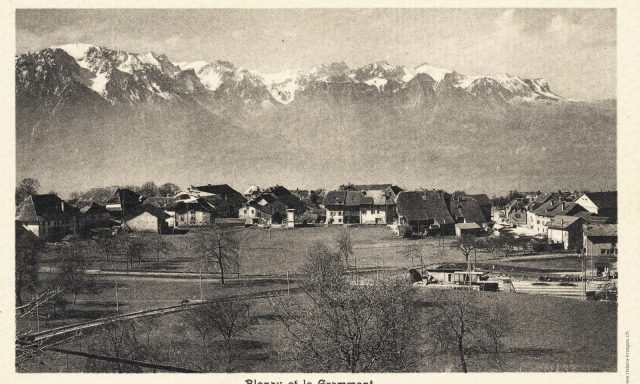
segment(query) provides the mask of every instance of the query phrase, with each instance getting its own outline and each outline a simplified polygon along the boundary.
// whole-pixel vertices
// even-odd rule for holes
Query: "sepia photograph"
[[[254,373],[412,373],[545,372],[616,373],[624,366],[624,329],[619,329],[618,290],[618,41],[616,8],[181,8],[177,1],[174,8],[15,8],[14,86],[15,122],[15,184],[14,224],[15,231],[14,276],[15,373],[246,373],[241,383],[262,384],[264,377]]]

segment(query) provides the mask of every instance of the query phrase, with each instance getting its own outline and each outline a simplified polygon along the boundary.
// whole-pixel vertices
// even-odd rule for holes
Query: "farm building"
[[[485,194],[475,194],[469,195],[465,194],[462,198],[468,199],[472,199],[476,201],[482,212],[484,217],[484,222],[488,222],[492,221],[492,214],[493,204],[490,198]]]
[[[122,217],[124,210],[125,214],[129,210],[140,205],[142,202],[141,196],[129,189],[114,187],[100,187],[96,188],[93,188],[81,195],[76,204],[81,205],[81,204],[94,203],[101,205],[106,208],[112,218],[119,219]]]
[[[562,244],[563,250],[577,250],[582,249],[583,242],[582,229],[582,225],[586,222],[581,217],[561,215],[557,215],[551,219],[547,225],[547,235],[549,244]]]
[[[168,208],[174,212],[175,227],[179,227],[202,226],[211,224],[216,215],[216,207],[211,204],[204,198],[199,198],[194,200],[182,201],[176,202]]]
[[[81,228],[93,228],[106,227],[110,226],[111,219],[108,210],[104,206],[92,201],[90,202],[76,202],[75,206],[82,214],[79,219],[79,224]]]
[[[460,236],[467,235],[478,236],[482,230],[481,226],[474,222],[469,223],[455,223],[455,233],[457,237],[462,237]]]
[[[583,233],[583,245],[587,256],[596,256],[617,255],[617,224],[585,224],[582,229]]]
[[[412,233],[432,233],[453,234],[455,222],[449,212],[442,194],[438,191],[434,190],[423,190],[421,191],[403,191],[399,193],[396,199],[398,218],[400,225],[411,227]]]
[[[76,233],[79,227],[79,219],[82,215],[78,209],[67,203],[54,194],[30,195],[17,207],[15,220],[38,237],[47,236],[53,236],[60,237],[70,233]]]
[[[229,205],[229,213],[224,217],[238,217],[238,211],[247,200],[243,194],[237,191],[226,184],[214,185],[209,184],[205,185],[192,187],[192,190],[194,190],[211,194],[217,195]]]
[[[457,196],[450,201],[450,212],[452,217],[456,223],[476,223],[480,227],[486,222],[491,220],[486,220],[485,215],[476,199]]]
[[[595,215],[608,217],[612,219],[613,223],[617,221],[617,191],[610,191],[606,192],[590,192],[580,195],[574,202]]]
[[[161,233],[168,229],[168,222],[171,218],[171,216],[163,211],[163,210],[149,204],[136,207],[125,212],[125,214],[122,219],[124,227],[133,232],[146,232]]]

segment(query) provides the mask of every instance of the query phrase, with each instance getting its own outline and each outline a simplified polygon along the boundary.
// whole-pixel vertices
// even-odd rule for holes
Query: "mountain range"
[[[334,186],[348,181],[375,182],[387,181],[410,186],[462,188],[472,191],[494,192],[512,189],[615,188],[615,101],[587,102],[570,101],[554,93],[546,80],[524,78],[509,74],[470,76],[424,63],[412,69],[379,61],[354,69],[342,62],[320,65],[308,71],[288,70],[272,75],[237,67],[229,61],[172,62],[166,55],[153,53],[137,54],[89,44],[73,43],[16,56],[16,148],[18,177],[33,176],[62,193],[97,185],[173,181],[186,186],[193,183],[222,181],[240,187],[256,183],[307,187]]]

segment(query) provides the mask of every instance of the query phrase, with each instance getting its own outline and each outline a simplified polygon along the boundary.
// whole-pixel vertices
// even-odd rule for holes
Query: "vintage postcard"
[[[172,1],[131,5],[119,2],[24,2],[5,7],[7,42],[4,46],[6,169],[3,318],[3,371],[14,380],[68,380],[68,374],[110,373],[103,380],[182,380],[181,374],[195,380],[252,384],[345,384],[469,380],[516,382],[635,382],[636,300],[638,200],[636,83],[635,11],[628,2],[547,2],[540,9],[523,2],[421,4],[404,2],[314,3],[204,3]],[[84,375],[73,380],[95,380]]]

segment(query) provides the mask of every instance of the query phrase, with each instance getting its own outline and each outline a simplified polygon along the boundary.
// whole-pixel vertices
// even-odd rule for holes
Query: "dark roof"
[[[369,205],[373,204],[373,198],[366,196],[361,191],[347,190],[338,190],[336,191],[330,191],[325,195],[324,204],[326,206],[335,206],[354,207],[358,207],[362,205]]]
[[[149,204],[143,204],[125,211],[125,214],[123,218],[124,221],[128,221],[146,212],[156,217],[160,220],[164,220],[172,217],[161,209]]]
[[[469,222],[467,223],[459,223],[455,224],[456,229],[457,228],[464,229],[481,229],[481,227],[475,222]]]
[[[207,185],[193,187],[200,191],[219,195],[220,196],[231,204],[233,205],[240,206],[248,200],[239,192],[235,190],[226,184],[216,185],[207,184]]]
[[[385,190],[392,187],[392,184],[366,184],[362,185],[353,185],[348,188],[354,190],[360,191],[358,190]]]
[[[617,208],[617,191],[609,191],[607,192],[589,192],[584,194],[600,209],[613,209]]]
[[[32,195],[27,197],[18,207],[16,211],[16,220],[23,221],[36,221],[49,220],[66,219],[80,215],[80,211],[75,207],[65,202],[55,194],[44,194],[42,195]]]
[[[561,215],[557,215],[550,220],[546,225],[548,227],[554,229],[565,229],[577,223],[579,224],[585,222],[581,217],[573,216]]]
[[[585,224],[583,227],[583,232],[586,237],[592,236],[596,236],[617,237],[617,224]]]
[[[448,211],[444,200],[441,194],[436,191],[428,190],[423,191],[401,191],[396,198],[397,210],[399,214],[403,216],[409,221],[424,221],[433,220],[440,224],[453,224],[454,221]]]
[[[584,211],[585,209],[579,205],[575,203],[563,201],[556,201],[552,200],[547,202],[534,211],[535,214],[541,216],[553,217],[559,215],[571,215],[580,211]]]
[[[192,202],[190,201],[179,201],[168,207],[169,209],[173,209],[177,212],[193,211],[206,212],[215,212],[217,208],[202,198],[199,198]]]
[[[579,211],[581,212],[577,212],[572,216],[580,217],[586,221],[587,223],[596,224],[607,224],[611,222],[611,218],[603,216],[593,214],[593,213],[586,211]]]
[[[468,223],[473,222],[485,222],[486,220],[483,213],[477,200],[471,198],[463,199],[465,198],[459,200],[455,199],[451,200],[450,205],[450,211],[452,216],[462,218]]]
[[[121,199],[125,199],[125,206],[139,203],[141,195],[127,188],[119,188],[114,186],[112,187],[100,187],[92,188],[80,196],[77,202],[95,202],[102,205],[113,204],[121,204]]]
[[[94,202],[90,201],[77,201],[74,205],[80,212],[84,214],[107,213],[109,212],[104,206]]]
[[[301,200],[297,196],[293,194],[286,188],[282,186],[277,185],[269,188],[264,191],[272,194],[289,208],[298,208],[302,204]]]

